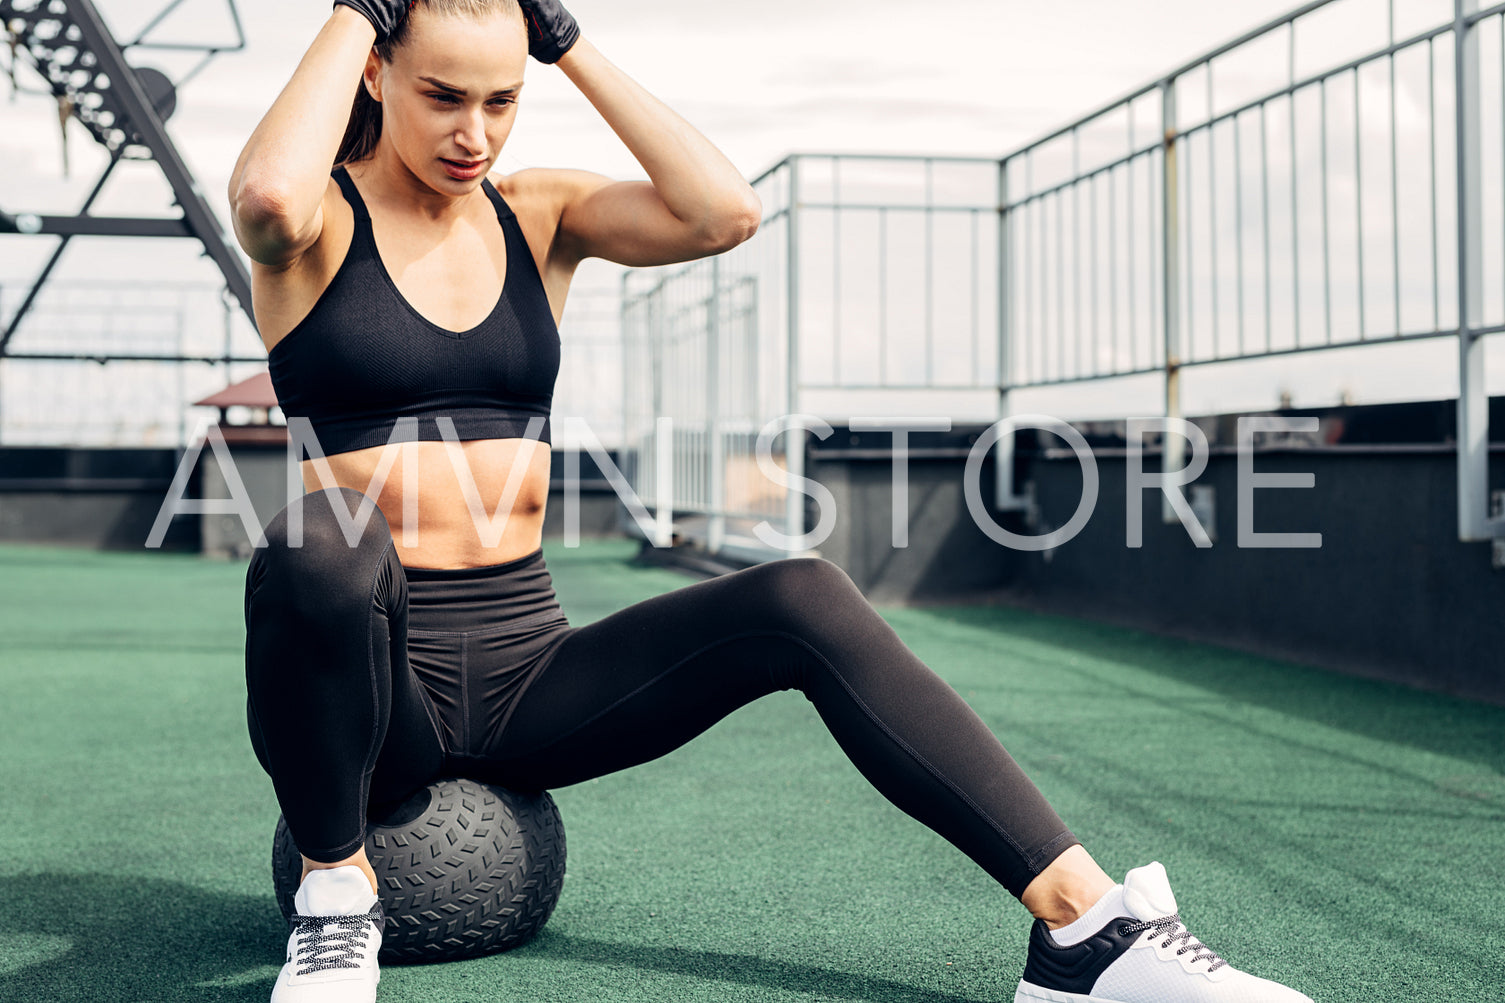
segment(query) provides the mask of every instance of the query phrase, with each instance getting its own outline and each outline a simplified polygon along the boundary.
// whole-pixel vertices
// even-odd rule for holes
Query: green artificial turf
[[[971,701],[1111,874],[1156,858],[1166,864],[1191,929],[1240,967],[1297,985],[1320,1003],[1505,999],[1505,710],[1124,630],[999,607],[882,609],[906,642]],[[285,934],[271,891],[269,860],[276,801],[245,739],[241,603],[244,566],[160,553],[111,553],[0,546],[0,1001],[265,1001],[280,964]],[[384,969],[382,1001],[632,1001],[1009,1002],[1023,963],[1028,915],[968,860],[875,794],[848,764],[800,694],[781,693],[741,710],[671,757],[555,793],[569,834],[569,871],[558,910],[538,940],[509,954],[448,965]],[[545,549],[564,607],[576,625],[691,581],[675,572],[632,565],[633,544],[609,541]]]

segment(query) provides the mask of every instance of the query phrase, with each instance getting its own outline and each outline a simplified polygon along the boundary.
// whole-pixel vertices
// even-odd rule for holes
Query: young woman
[[[1160,864],[1133,869],[1120,886],[1105,875],[977,716],[903,644],[840,569],[821,559],[785,559],[679,589],[574,629],[559,608],[540,547],[549,475],[549,405],[559,362],[558,322],[576,265],[591,255],[634,266],[683,261],[728,250],[757,230],[761,206],[742,176],[704,137],[605,59],[556,0],[414,0],[342,0],[242,153],[229,188],[236,233],[253,262],[255,306],[279,399],[296,433],[308,435],[304,495],[275,517],[249,567],[246,594],[248,713],[252,741],[305,861],[286,962],[271,996],[276,1003],[374,1001],[382,917],[363,843],[364,821],[442,775],[463,775],[523,790],[562,787],[665,755],[744,703],[779,689],[800,688],[858,768],[887,798],[966,852],[1037,918],[1017,999],[1192,1003],[1295,1003],[1306,996],[1235,970],[1186,931]],[[488,176],[517,115],[529,54],[565,72],[631,151],[652,180],[616,183],[583,171],[539,170]],[[500,531],[478,531],[475,497],[504,509]]]

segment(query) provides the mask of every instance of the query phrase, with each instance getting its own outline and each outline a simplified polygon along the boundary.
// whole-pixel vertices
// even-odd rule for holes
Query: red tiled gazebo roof
[[[203,406],[223,408],[234,406],[244,406],[258,408],[270,408],[276,406],[278,402],[271,381],[269,371],[263,371],[252,377],[233,384],[214,394],[195,402],[195,406]]]

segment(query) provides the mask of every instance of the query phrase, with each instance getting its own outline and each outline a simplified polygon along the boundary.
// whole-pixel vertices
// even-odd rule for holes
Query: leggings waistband
[[[409,629],[454,632],[466,632],[502,627],[525,617],[532,624],[551,618],[544,614],[554,611],[560,621],[564,621],[541,548],[527,555],[501,564],[454,569],[402,568],[408,581]]]

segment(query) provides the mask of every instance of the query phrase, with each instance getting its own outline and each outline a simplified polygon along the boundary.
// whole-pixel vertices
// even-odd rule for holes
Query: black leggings
[[[794,687],[804,692],[851,761],[885,797],[959,847],[1016,896],[1059,854],[1078,841],[967,703],[909,650],[840,568],[824,559],[783,559],[689,585],[627,607],[586,626],[570,627],[558,605],[541,551],[499,566],[450,570],[403,568],[379,509],[349,543],[329,506],[340,498],[351,513],[363,496],[339,487],[305,495],[275,516],[248,569],[246,596],[248,711],[251,737],[301,853],[317,861],[335,862],[357,851],[366,823],[440,776],[464,776],[520,790],[540,790],[574,784],[662,756],[760,695]],[[288,545],[288,512],[302,507],[303,545]]]

